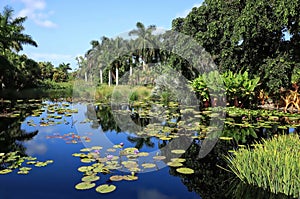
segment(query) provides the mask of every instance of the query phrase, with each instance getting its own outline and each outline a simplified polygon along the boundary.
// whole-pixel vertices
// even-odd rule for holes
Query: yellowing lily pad
[[[193,174],[194,172],[194,170],[186,167],[181,167],[183,168],[177,168],[176,171],[183,174]]]
[[[105,185],[101,185],[96,188],[96,191],[100,193],[108,193],[113,192],[116,188],[116,186],[114,185],[103,184]]]
[[[149,155],[149,153],[147,152],[141,152],[137,154],[137,155],[141,157],[145,157]]]
[[[124,177],[123,175],[123,179],[129,181],[133,181],[138,179],[138,177],[137,176],[129,175],[125,175]]]
[[[93,149],[89,148],[84,148],[79,151],[83,152],[89,152]]]
[[[95,175],[87,175],[89,176],[84,176],[81,180],[85,182],[91,182],[96,181],[100,179],[100,177]]]
[[[158,160],[163,160],[167,158],[164,156],[154,156],[153,159]]]
[[[156,167],[156,165],[152,163],[145,163],[141,165],[145,168],[152,168]]]
[[[112,181],[119,181],[123,180],[123,176],[119,175],[113,175],[115,176],[111,176],[110,179]]]
[[[12,170],[10,169],[3,169],[5,170],[0,170],[0,174],[7,174],[12,172]]]
[[[21,170],[17,172],[17,174],[21,174],[25,175],[29,173],[29,171],[27,170]]]
[[[80,182],[82,183],[78,183],[75,187],[76,189],[81,190],[85,190],[90,189],[96,186],[96,184],[95,183],[85,182]]]
[[[228,141],[234,139],[231,137],[219,137],[220,140],[223,140]]]
[[[91,166],[82,166],[78,168],[78,171],[83,172],[90,171],[94,168]]]
[[[168,162],[167,165],[171,167],[179,167],[184,165],[180,162],[172,161],[170,162]]]
[[[95,161],[95,159],[89,158],[85,158],[81,159],[81,162],[86,163],[90,163]]]
[[[172,150],[171,153],[177,154],[181,154],[185,153],[185,150],[181,149],[174,149],[176,150]]]
[[[171,161],[176,162],[185,162],[187,160],[183,158],[172,158]]]

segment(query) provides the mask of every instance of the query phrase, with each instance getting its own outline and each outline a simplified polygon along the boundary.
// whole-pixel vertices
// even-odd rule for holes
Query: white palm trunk
[[[101,68],[100,71],[100,83],[103,84],[103,72]]]
[[[119,76],[118,71],[118,67],[116,67],[116,85],[118,85],[118,80]]]
[[[111,83],[111,71],[110,69],[108,73],[109,77],[109,81],[108,84],[110,87]]]

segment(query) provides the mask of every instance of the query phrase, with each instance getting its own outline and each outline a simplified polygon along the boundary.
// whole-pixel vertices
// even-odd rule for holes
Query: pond
[[[283,196],[274,195],[260,189],[247,186],[234,179],[233,174],[219,167],[227,168],[221,156],[229,154],[231,150],[245,144],[249,144],[262,137],[269,137],[276,133],[287,133],[298,128],[298,118],[291,118],[294,122],[289,123],[285,120],[285,124],[281,126],[280,116],[273,116],[267,120],[263,116],[249,115],[235,111],[221,117],[220,112],[216,114],[212,110],[198,111],[193,110],[189,107],[179,108],[177,103],[170,103],[167,107],[158,103],[151,104],[141,103],[116,105],[85,102],[72,102],[71,98],[53,99],[47,98],[1,100],[0,143],[0,170],[4,172],[0,176],[0,192],[1,198],[9,199],[20,198],[81,198],[130,198],[145,199],[218,198],[283,198]],[[215,118],[220,118],[222,129],[217,136],[221,138],[214,144],[212,150],[202,158],[198,158],[203,141],[211,127],[209,123]],[[194,113],[187,117],[186,113]],[[164,114],[159,113],[164,110]]]

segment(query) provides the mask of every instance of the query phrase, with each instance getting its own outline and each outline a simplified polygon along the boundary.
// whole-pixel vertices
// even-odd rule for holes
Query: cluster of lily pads
[[[109,181],[113,182],[125,180],[126,181],[133,181],[138,180],[138,176],[136,174],[141,172],[145,172],[149,169],[159,169],[159,163],[167,158],[165,156],[157,154],[151,157],[151,154],[147,152],[142,152],[137,149],[138,148],[130,147],[125,148],[123,143],[115,145],[111,148],[104,150],[102,146],[94,146],[90,148],[84,148],[80,150],[82,152],[71,154],[75,157],[79,157],[81,162],[86,165],[78,167],[78,171],[84,173],[80,183],[76,184],[75,188],[79,190],[84,190],[94,188],[96,185],[95,181],[97,181],[101,178],[97,174],[111,174]],[[185,163],[185,158],[172,158],[170,162],[166,163],[171,167],[178,167],[177,172],[185,174],[193,174],[194,170],[183,166],[184,161]],[[96,187],[96,191],[100,193],[108,193],[113,191],[116,189],[116,185],[104,183]],[[185,150],[178,149],[170,151],[175,154],[181,154],[185,152]],[[116,174],[115,175],[116,171],[121,171],[121,174]]]
[[[55,134],[46,136],[46,139],[61,139],[65,141],[67,145],[68,144],[75,144],[82,143],[82,139],[83,140],[86,142],[90,142],[91,140],[92,139],[88,136],[80,136],[74,133],[75,132],[69,132],[71,133],[62,134],[62,135],[58,133],[53,133]]]
[[[73,113],[78,113],[78,110],[69,108],[70,105],[67,103],[55,103],[49,104],[45,102],[41,104],[43,105],[43,107],[39,109],[34,110],[32,115],[30,116],[37,117],[41,117],[41,115],[45,112],[47,113],[46,117],[42,117],[40,120],[39,125],[42,126],[47,126],[61,124],[70,124],[62,117],[71,117]],[[35,126],[38,124],[35,124],[33,120],[30,120],[26,123],[30,126]]]
[[[15,152],[4,153],[0,153],[0,174],[6,174],[11,173],[15,170],[18,169],[17,174],[28,174],[31,169],[32,171],[32,167],[29,167],[29,165],[32,165],[36,167],[44,167],[48,165],[53,163],[53,160],[39,161],[38,161],[36,157],[26,156],[21,156],[21,154],[17,151],[13,151]]]

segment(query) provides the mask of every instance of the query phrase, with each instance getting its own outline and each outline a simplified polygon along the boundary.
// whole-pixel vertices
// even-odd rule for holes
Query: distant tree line
[[[25,27],[23,25],[27,17],[19,17],[13,18],[13,9],[9,7],[5,7],[2,13],[0,13],[0,89],[8,88],[21,89],[40,86],[44,80],[48,80],[57,82],[68,81],[68,72],[71,68],[69,63],[63,63],[56,67],[50,62],[37,62],[23,54],[18,53],[23,50],[23,45],[31,45],[36,47],[38,46],[36,41],[34,41],[30,35],[24,34]]]
[[[220,0],[205,0],[201,6],[193,8],[191,12],[184,18],[177,18],[172,21],[172,31],[176,31],[192,37],[211,55],[218,68],[221,73],[228,71],[235,73],[242,73],[247,71],[250,78],[260,77],[259,88],[272,95],[276,95],[280,94],[280,90],[291,88],[292,84],[299,81],[300,46],[300,2],[291,0],[274,1],[252,0],[243,1],[237,0],[228,1]],[[163,64],[168,65],[174,69],[180,71],[187,79],[192,80],[199,76],[197,72],[189,62],[175,53],[170,53],[157,48],[157,44],[163,46],[166,41],[165,39],[168,31],[162,34],[154,34],[157,26],[151,25],[147,27],[139,21],[136,25],[136,29],[132,30],[128,35],[135,36],[128,39],[118,37],[114,38],[102,37],[99,41],[95,40],[91,41],[91,49],[86,52],[85,56],[77,58],[79,68],[78,75],[88,80],[95,80],[101,83],[118,84],[118,78],[127,72],[131,72],[133,68],[139,67],[146,72],[148,64]],[[128,53],[119,56],[112,54],[121,48],[125,48]],[[175,40],[177,42],[184,42]]]

